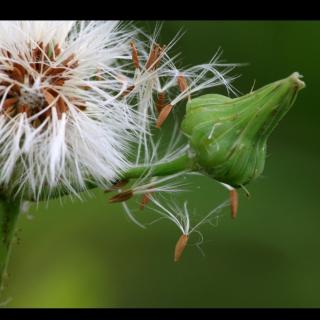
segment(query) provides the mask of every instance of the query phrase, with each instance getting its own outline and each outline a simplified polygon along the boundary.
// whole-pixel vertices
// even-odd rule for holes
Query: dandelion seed
[[[238,193],[236,189],[229,185],[225,183],[219,182],[222,185],[229,191],[230,205],[231,213],[231,217],[232,219],[236,219],[237,217],[239,202],[238,197]]]
[[[146,205],[150,202],[150,199],[151,193],[149,192],[144,194],[143,193],[140,204],[140,209],[143,210]]]
[[[112,203],[123,202],[128,200],[133,197],[133,192],[132,190],[129,190],[121,192],[120,193],[116,195],[109,199],[109,202]]]
[[[145,68],[148,70],[152,68],[153,68],[154,71],[158,66],[160,62],[160,60],[163,54],[164,48],[160,47],[158,44],[154,44],[154,45],[151,50],[149,57],[146,63]]]
[[[188,90],[189,89],[186,78],[185,77],[183,74],[179,74],[181,75],[178,75],[177,80],[180,91],[182,93]],[[190,101],[191,99],[191,95],[188,95],[188,100]]]
[[[169,115],[172,110],[173,106],[174,105],[169,104],[162,108],[157,120],[156,125],[157,128],[160,128]]]
[[[158,213],[162,218],[167,219],[172,222],[178,227],[182,234],[179,239],[175,247],[174,256],[174,261],[176,262],[180,260],[181,256],[185,249],[188,243],[189,238],[192,233],[199,233],[199,228],[204,224],[212,224],[211,220],[217,217],[217,214],[225,207],[229,205],[229,201],[225,201],[217,207],[212,210],[201,219],[193,225],[190,216],[187,203],[185,201],[182,209],[175,203],[167,203],[167,206],[164,206],[156,197],[152,196],[149,198],[156,207],[157,208],[151,208],[154,212]],[[202,240],[202,234],[201,237]]]
[[[158,99],[156,105],[156,107],[159,114],[165,106],[165,94],[164,92],[160,92],[158,95]]]
[[[234,189],[230,191],[230,200],[231,212],[231,216],[234,220],[237,216],[238,208],[238,194],[237,190]]]
[[[136,69],[140,69],[140,67],[138,53],[137,49],[133,41],[132,43],[131,41],[130,46],[131,44],[132,54],[132,60]]]
[[[121,180],[120,180],[113,184],[112,187],[106,190],[105,189],[105,193],[114,191],[118,189],[120,189],[129,183],[129,180],[125,179]]]
[[[188,242],[189,236],[184,234],[182,234],[179,239],[176,245],[174,255],[174,261],[177,262],[179,261],[184,250]]]

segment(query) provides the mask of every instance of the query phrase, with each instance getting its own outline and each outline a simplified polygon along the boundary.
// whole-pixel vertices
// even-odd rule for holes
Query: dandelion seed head
[[[10,21],[0,23],[0,184],[18,194],[23,194],[37,200],[45,189],[48,195],[58,187],[62,187],[72,194],[78,194],[79,190],[86,189],[86,180],[94,181],[98,185],[107,186],[127,165],[126,155],[128,141],[133,140],[129,132],[138,128],[134,120],[136,116],[129,106],[117,98],[123,86],[115,77],[123,71],[119,60],[127,61],[131,55],[127,43],[133,36],[132,32],[124,29],[116,22]]]
[[[87,189],[88,183],[107,189],[126,169],[141,165],[152,164],[152,160],[158,160],[157,149],[158,143],[152,140],[152,131],[166,105],[172,106],[164,120],[178,103],[203,89],[223,85],[230,89],[230,78],[225,77],[235,66],[219,63],[220,52],[208,64],[196,66],[185,70],[179,70],[175,65],[176,56],[169,55],[171,49],[176,45],[179,35],[166,45],[158,44],[159,28],[150,36],[132,26],[114,21],[77,22],[73,21],[0,21],[0,186],[15,195],[19,195],[25,199],[37,200],[57,194],[70,194],[79,198],[79,192]],[[165,162],[177,153],[172,150],[160,159]],[[131,154],[136,154],[134,161],[128,160]]]

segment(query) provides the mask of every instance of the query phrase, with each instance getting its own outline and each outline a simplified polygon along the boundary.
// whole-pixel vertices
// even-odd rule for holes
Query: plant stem
[[[135,179],[143,176],[147,174],[151,176],[164,176],[174,174],[183,171],[188,170],[192,170],[194,166],[194,162],[187,154],[183,154],[177,158],[172,160],[168,162],[149,165],[143,165],[130,169],[122,175],[123,179]]]
[[[20,202],[15,200],[10,199],[0,194],[0,296],[3,289],[3,283],[6,276],[6,270],[8,262],[11,249],[12,241],[14,234],[16,224],[20,209]]]
[[[186,171],[195,170],[195,164],[193,159],[189,157],[187,153],[178,156],[169,162],[154,163],[146,165],[138,165],[137,167],[131,168],[126,171],[122,173],[118,180],[137,179],[147,175],[151,177],[160,176],[164,176],[174,174],[179,172]],[[43,189],[41,196],[37,199],[28,196],[23,199],[29,201],[40,201],[47,200],[49,194],[47,189]],[[62,190],[58,190],[55,192],[50,193],[50,199],[53,199],[57,197],[60,197],[69,193],[67,189]],[[98,186],[92,182],[87,182],[85,189],[78,191],[81,192],[87,190],[96,188]]]

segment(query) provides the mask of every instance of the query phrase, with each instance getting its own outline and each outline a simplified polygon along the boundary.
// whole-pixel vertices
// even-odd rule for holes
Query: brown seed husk
[[[231,215],[232,219],[236,219],[238,210],[238,193],[236,189],[232,189],[234,190],[230,190],[230,201]]]
[[[128,190],[120,193],[114,196],[109,199],[109,203],[114,203],[123,202],[129,200],[133,195],[133,194],[132,190]]]
[[[189,236],[185,234],[182,234],[179,239],[175,247],[174,258],[174,262],[178,262],[179,261],[186,246],[189,238]]]
[[[169,104],[162,108],[162,109],[160,113],[156,122],[156,127],[159,128],[160,128],[169,115],[172,110],[173,106],[174,105]]]

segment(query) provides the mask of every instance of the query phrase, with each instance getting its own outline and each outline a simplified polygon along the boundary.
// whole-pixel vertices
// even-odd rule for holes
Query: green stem
[[[184,171],[188,171],[195,170],[194,160],[188,156],[187,152],[170,161],[159,163],[154,163],[146,165],[141,165],[134,168],[129,169],[125,172],[118,178],[121,180],[137,179],[143,177],[147,175],[151,177],[158,176],[165,176],[173,174]],[[31,197],[26,196],[23,200],[30,201],[40,201],[48,199],[48,192],[44,189],[39,199],[35,199]],[[60,190],[56,192],[52,192],[50,195],[50,199],[62,196],[68,194],[68,190]],[[90,181],[86,185],[86,190],[95,188],[98,186]],[[80,192],[85,190],[78,190]]]
[[[20,209],[20,202],[9,199],[2,195],[0,195],[0,296],[3,289],[3,283],[6,277],[6,270],[8,262],[11,249],[12,241],[16,224]]]
[[[162,163],[157,164],[157,163],[150,165],[143,165],[130,169],[122,175],[123,179],[135,179],[143,176],[147,174],[151,176],[164,176],[173,174],[187,170],[192,170],[194,166],[194,161],[186,154],[184,154],[179,157],[168,162]]]

